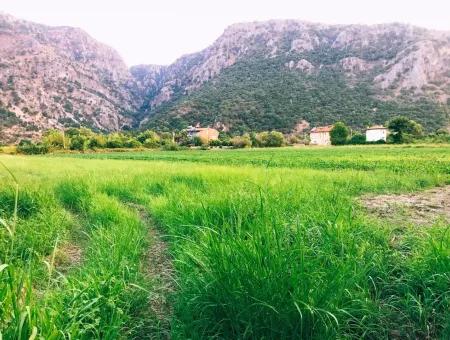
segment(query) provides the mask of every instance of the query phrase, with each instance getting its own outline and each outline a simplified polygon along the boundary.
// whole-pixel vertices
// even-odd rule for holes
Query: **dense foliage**
[[[274,58],[249,58],[238,62],[234,65],[222,71],[218,76],[187,95],[180,91],[175,93],[172,100],[163,104],[150,112],[149,127],[162,130],[180,129],[199,122],[203,125],[223,124],[230,127],[231,131],[239,133],[274,129],[286,133],[292,131],[300,121],[305,120],[313,126],[333,124],[337,121],[341,121],[353,128],[361,129],[373,124],[382,124],[398,114],[415,120],[424,126],[428,131],[435,130],[447,124],[449,120],[449,105],[438,104],[427,99],[415,96],[406,96],[390,100],[378,100],[377,93],[372,86],[370,75],[359,78],[350,83],[343,73],[330,65],[324,65],[310,74],[297,70],[290,70],[286,65],[292,56]],[[314,57],[309,55],[296,55],[297,59]]]
[[[388,123],[388,127],[391,132],[391,137],[394,143],[402,143],[409,142],[415,138],[419,137],[423,134],[423,130],[422,126],[414,121],[402,116],[398,116],[391,119]]]
[[[349,130],[347,126],[345,124],[341,122],[337,122],[333,127],[330,132],[330,136],[331,144],[334,145],[343,145],[347,143],[348,138],[349,134]]]

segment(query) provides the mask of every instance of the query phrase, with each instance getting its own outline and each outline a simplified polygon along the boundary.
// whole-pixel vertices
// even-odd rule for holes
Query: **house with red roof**
[[[310,132],[310,144],[315,145],[331,145],[330,132],[333,127],[334,126],[330,125],[328,126],[314,127]]]

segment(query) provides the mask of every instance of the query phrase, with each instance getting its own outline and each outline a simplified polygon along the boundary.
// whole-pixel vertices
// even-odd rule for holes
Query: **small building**
[[[191,126],[186,130],[189,137],[192,138],[199,137],[203,142],[208,143],[213,140],[217,140],[219,137],[219,131],[215,129],[207,127],[208,128],[194,127]]]
[[[373,125],[375,126],[368,127],[366,130],[366,141],[369,142],[376,142],[381,140],[385,141],[387,140],[388,130],[387,128],[381,125]]]
[[[324,126],[322,127],[314,127],[310,132],[310,144],[315,145],[331,145],[330,132],[333,127],[334,126]]]

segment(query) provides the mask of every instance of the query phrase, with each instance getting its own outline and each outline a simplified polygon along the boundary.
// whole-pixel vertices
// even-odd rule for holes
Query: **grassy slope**
[[[152,296],[152,288],[143,278],[142,255],[146,246],[145,227],[126,202],[135,202],[145,206],[168,237],[177,273],[178,290],[171,298],[174,307],[172,334],[174,338],[218,336],[228,338],[281,338],[302,336],[308,338],[418,336],[444,337],[450,334],[449,304],[450,240],[442,224],[418,230],[393,226],[368,218],[360,209],[354,198],[363,193],[416,190],[449,181],[448,164],[448,148],[379,148],[227,151],[221,152],[146,153],[140,156],[163,161],[114,161],[37,157],[0,157],[16,175],[22,188],[14,250],[9,253],[10,239],[3,228],[0,233],[1,261],[5,255],[10,267],[0,272],[0,300],[5,308],[0,313],[5,338],[19,336],[20,312],[26,312],[26,303],[31,307],[30,318],[24,317],[21,338],[27,338],[35,325],[42,336],[58,338],[57,331],[77,337],[141,337],[156,330],[150,313],[145,311],[146,299]],[[51,259],[56,239],[59,245],[67,243],[80,245],[83,250],[83,261],[58,274],[59,266],[49,273],[42,261]],[[179,161],[187,157],[198,161],[225,164],[234,159],[249,164],[264,165],[267,160],[279,166],[287,165],[295,168],[250,166],[232,167]],[[4,285],[9,281],[16,290],[20,278],[33,279],[34,292],[27,283],[23,291],[31,294],[25,302]],[[11,188],[3,185],[0,189],[0,209],[7,217],[11,201]],[[370,164],[380,164],[380,169],[361,171],[367,159]],[[329,171],[331,164],[348,164],[338,171]],[[1,171],[0,180],[5,184],[6,175]],[[115,156],[128,157],[133,154],[111,154]],[[148,293],[135,285],[145,285]],[[11,311],[19,312],[11,319]]]

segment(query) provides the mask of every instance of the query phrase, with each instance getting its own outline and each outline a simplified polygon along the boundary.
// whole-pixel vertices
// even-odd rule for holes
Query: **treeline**
[[[298,144],[309,144],[309,135],[303,134],[293,134],[285,135],[278,131],[270,131],[245,133],[240,135],[232,135],[228,133],[220,132],[218,140],[206,140],[199,137],[191,138],[185,130],[166,132],[158,132],[151,130],[128,132],[116,132],[108,134],[97,133],[87,128],[71,128],[64,130],[51,129],[45,132],[40,141],[21,140],[17,146],[17,152],[25,154],[42,154],[62,150],[82,151],[108,149],[159,149],[171,151],[192,147],[198,147],[206,149],[211,147],[228,148],[275,147]],[[433,133],[426,135],[421,125],[414,121],[402,116],[397,116],[386,123],[389,133],[387,141],[370,142],[373,143],[411,143],[415,142],[436,143],[450,143],[450,134],[445,129],[440,129]],[[330,133],[330,137],[332,145],[345,145],[368,144],[365,134],[359,133],[352,133],[351,129],[343,122],[336,122]]]
[[[222,132],[217,140],[207,140],[197,137],[189,137],[186,131],[160,132],[156,132],[152,130],[148,130],[140,132],[118,132],[107,134],[97,133],[87,128],[69,128],[71,129],[61,130],[52,129],[45,132],[40,141],[22,140],[17,144],[17,152],[25,154],[44,154],[51,152],[62,150],[82,151],[105,149],[136,149],[143,148],[150,149],[177,150],[190,147],[199,147],[203,148],[216,147],[231,147],[235,148],[256,147],[280,147],[289,143],[291,144],[299,141],[298,138],[292,137],[286,139],[282,133],[276,131],[246,134],[239,136],[232,136]]]
[[[358,133],[352,134],[350,129],[344,122],[338,122],[334,124],[332,129],[330,132],[331,145],[343,145],[348,144],[352,145],[372,143],[373,144],[387,143],[396,144],[420,142],[431,143],[450,143],[450,133],[444,129],[439,129],[433,133],[425,134],[422,125],[413,120],[403,116],[396,116],[387,122],[386,127],[390,130],[386,141],[382,140],[374,142],[367,142],[365,134]]]

